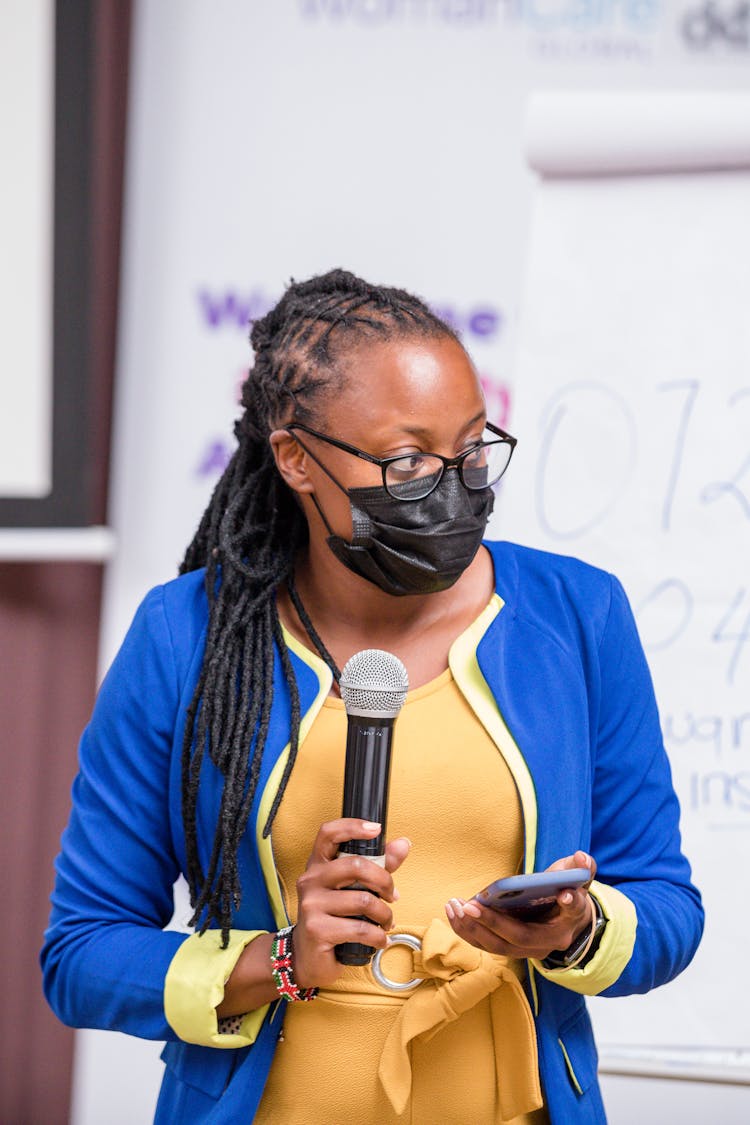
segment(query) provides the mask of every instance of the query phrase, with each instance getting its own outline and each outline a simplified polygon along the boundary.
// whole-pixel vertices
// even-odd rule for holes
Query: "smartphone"
[[[474,896],[477,902],[494,910],[507,912],[525,921],[539,921],[555,912],[557,894],[564,890],[574,890],[583,886],[592,878],[589,868],[571,869],[539,872],[528,875],[513,876],[495,881]]]

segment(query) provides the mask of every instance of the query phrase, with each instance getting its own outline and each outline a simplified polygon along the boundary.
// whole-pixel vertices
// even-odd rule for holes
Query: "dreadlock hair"
[[[384,340],[407,336],[456,337],[456,333],[418,298],[400,289],[373,286],[345,270],[337,269],[300,283],[292,282],[275,308],[253,323],[250,339],[256,357],[242,389],[243,412],[233,428],[239,445],[221,477],[181,565],[181,575],[204,567],[209,616],[205,650],[197,684],[187,715],[182,748],[182,806],[186,839],[187,877],[194,912],[190,922],[204,932],[212,923],[221,927],[224,947],[228,942],[233,912],[240,904],[238,850],[256,793],[261,759],[267,737],[273,693],[274,646],[279,654],[291,702],[290,752],[280,786],[263,831],[268,836],[296,757],[300,725],[299,694],[274,597],[278,585],[291,577],[296,552],[307,540],[307,520],[276,467],[268,434],[291,421],[314,421],[313,407],[334,382],[338,358],[367,339]],[[199,854],[196,823],[200,772],[206,753],[225,778],[212,847],[205,871]]]

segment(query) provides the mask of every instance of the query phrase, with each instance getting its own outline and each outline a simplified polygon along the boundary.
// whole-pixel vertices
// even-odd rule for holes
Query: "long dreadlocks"
[[[203,931],[213,922],[221,927],[224,945],[241,896],[237,853],[254,800],[273,698],[274,646],[278,651],[291,702],[290,752],[280,786],[263,831],[268,836],[295,760],[300,728],[300,700],[275,601],[276,588],[291,576],[295,556],[307,538],[306,519],[276,467],[269,439],[270,431],[293,421],[314,422],[313,408],[335,380],[337,359],[367,338],[382,340],[405,336],[456,336],[420,299],[402,290],[371,285],[346,271],[335,270],[301,283],[292,283],[274,309],[253,324],[250,340],[256,357],[242,391],[243,413],[234,427],[239,446],[219,481],[179,570],[182,574],[204,567],[209,613],[206,646],[198,682],[187,714],[182,753],[182,802],[186,839],[187,869],[194,923]],[[201,766],[206,752],[225,778],[211,853],[205,871],[198,853],[196,818]]]

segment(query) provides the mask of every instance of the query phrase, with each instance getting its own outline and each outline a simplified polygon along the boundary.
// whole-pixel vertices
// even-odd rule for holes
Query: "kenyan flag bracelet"
[[[292,938],[293,926],[289,926],[276,933],[272,944],[270,957],[273,979],[280,997],[290,1001],[311,1001],[317,996],[319,991],[317,987],[302,989],[295,983],[292,960]]]

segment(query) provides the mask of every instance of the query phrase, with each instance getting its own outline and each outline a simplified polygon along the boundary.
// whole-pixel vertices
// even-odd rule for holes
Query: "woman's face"
[[[484,399],[476,372],[464,349],[450,337],[414,338],[362,345],[339,363],[342,377],[334,392],[321,398],[312,426],[323,433],[380,458],[415,452],[436,453],[452,458],[481,439],[486,417]],[[348,540],[352,537],[351,508],[343,489],[382,485],[381,468],[303,432],[299,437],[343,487],[339,488],[309,455],[304,460],[307,485],[300,490],[312,536],[327,538],[329,533],[306,494],[313,491],[334,533]]]

